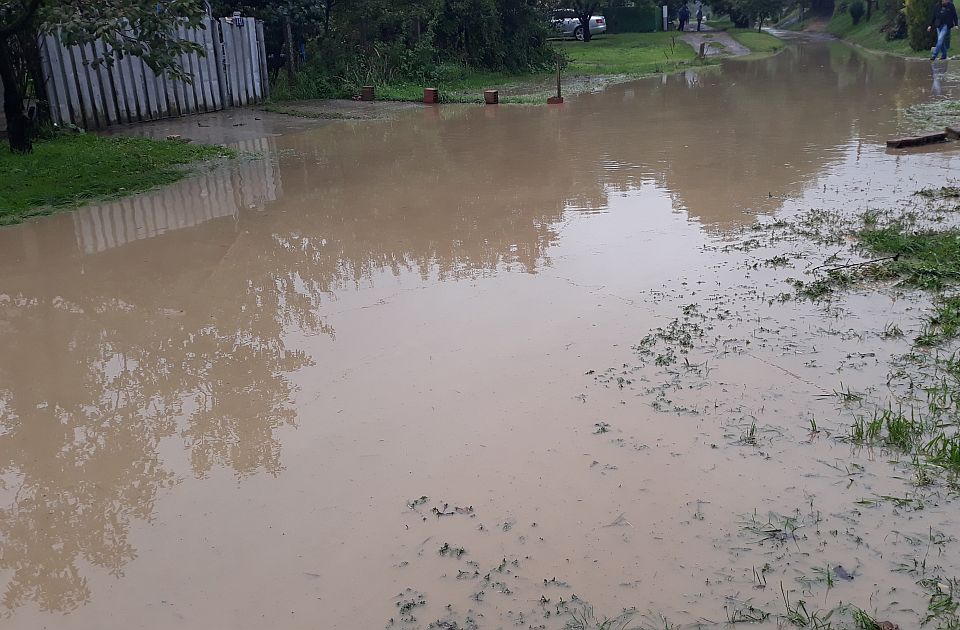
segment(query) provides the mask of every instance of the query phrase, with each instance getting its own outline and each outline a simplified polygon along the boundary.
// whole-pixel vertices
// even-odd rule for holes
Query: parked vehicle
[[[583,27],[580,21],[572,10],[554,10],[551,16],[551,24],[556,31],[563,37],[573,37],[582,42],[584,36]],[[591,16],[589,25],[591,35],[594,36],[605,33],[607,29],[606,21],[604,16]]]

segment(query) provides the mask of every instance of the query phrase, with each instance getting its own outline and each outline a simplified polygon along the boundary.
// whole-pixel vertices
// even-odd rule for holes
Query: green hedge
[[[652,5],[644,5],[646,6],[634,7],[606,8],[603,13],[607,21],[608,33],[647,32],[653,32],[657,30],[660,18],[659,7]]]

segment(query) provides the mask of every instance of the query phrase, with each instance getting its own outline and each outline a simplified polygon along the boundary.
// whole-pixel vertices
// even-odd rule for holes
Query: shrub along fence
[[[607,8],[602,11],[607,20],[608,32],[613,33],[640,32],[654,32],[659,28],[660,10],[657,5],[643,5],[645,6],[631,7]]]
[[[102,41],[80,46],[66,46],[53,35],[42,36],[40,42],[46,91],[53,121],[61,125],[71,124],[88,129],[215,111],[230,107],[259,103],[269,97],[269,89],[262,21],[250,19],[207,19],[200,30],[180,28],[179,36],[200,45],[206,54],[180,55],[181,67],[193,77],[189,82],[156,75],[141,59],[127,55],[110,65],[91,66],[90,61],[111,52]]]

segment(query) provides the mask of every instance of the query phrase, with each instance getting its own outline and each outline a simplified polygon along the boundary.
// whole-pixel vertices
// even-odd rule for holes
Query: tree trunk
[[[866,20],[869,22],[871,18],[872,12],[872,0],[866,0]]]
[[[288,13],[285,19],[284,36],[287,55],[287,73],[288,83],[291,87],[295,85],[295,65],[291,18]]]
[[[328,34],[331,14],[331,0],[327,0],[324,4],[324,19],[323,32],[325,39]]]
[[[0,81],[3,85],[4,97],[3,104],[10,150],[16,153],[28,153],[32,151],[31,130],[31,121],[24,112],[24,98],[21,84],[18,80],[10,47],[6,38],[0,38]]]
[[[43,74],[42,63],[38,42],[38,35],[32,28],[25,32],[18,35],[19,47],[24,57],[34,90],[34,97],[36,104],[36,112],[33,118],[34,123],[44,124],[52,122],[50,108],[45,88],[45,79]]]
[[[590,23],[591,13],[577,15],[583,32],[583,42],[587,42],[591,41],[592,37],[590,30]]]

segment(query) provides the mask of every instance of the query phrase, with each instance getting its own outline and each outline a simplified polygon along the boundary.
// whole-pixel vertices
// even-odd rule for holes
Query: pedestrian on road
[[[936,30],[937,36],[937,42],[930,61],[936,60],[938,55],[942,55],[942,59],[946,60],[947,58],[950,45],[950,29],[958,25],[958,17],[956,9],[951,0],[941,0],[940,4],[935,10],[931,24],[928,28],[928,32]]]
[[[686,26],[689,21],[690,17],[690,12],[686,4],[681,6],[678,14],[679,22],[679,31],[685,31]]]
[[[697,22],[697,31],[700,32],[702,23],[704,17],[703,13],[702,6],[699,6],[696,14]]]

